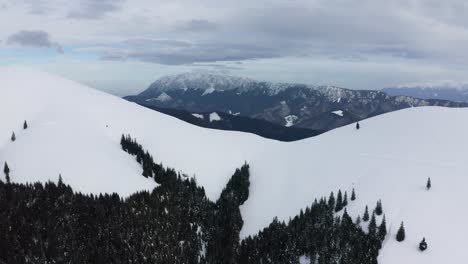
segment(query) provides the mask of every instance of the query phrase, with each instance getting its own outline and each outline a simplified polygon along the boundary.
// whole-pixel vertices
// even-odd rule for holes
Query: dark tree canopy
[[[369,221],[370,217],[369,215],[368,206],[366,205],[362,220],[365,222]]]
[[[421,241],[419,245],[419,249],[422,251],[425,251],[426,250],[428,246],[426,241],[424,237],[422,241]]]
[[[399,242],[403,241],[405,238],[405,231],[403,222],[402,222],[399,229],[398,230],[396,237],[396,240]]]
[[[357,200],[356,199],[356,197],[354,188],[353,187],[351,197],[351,201]]]
[[[381,214],[382,216],[383,211],[382,204],[381,200],[378,200],[376,206],[375,211],[376,215],[380,216]]]

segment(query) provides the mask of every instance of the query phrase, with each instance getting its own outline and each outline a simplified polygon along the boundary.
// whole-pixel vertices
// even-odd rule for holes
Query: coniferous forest
[[[122,136],[121,143],[122,149],[135,157],[142,167],[144,177],[153,178],[159,185],[150,192],[142,191],[125,198],[115,194],[90,195],[74,192],[58,175],[58,182],[23,184],[0,181],[0,263],[218,263],[222,264],[247,263],[299,263],[299,257],[305,255],[311,258],[311,263],[360,263],[377,263],[378,252],[386,235],[385,221],[376,224],[374,213],[369,224],[369,230],[363,230],[359,222],[354,222],[346,211],[346,206],[340,194],[337,200],[333,194],[328,198],[321,198],[286,222],[273,219],[271,224],[257,234],[241,240],[239,234],[244,223],[239,208],[249,197],[250,176],[248,163],[236,170],[217,201],[210,201],[206,196],[203,187],[198,186],[194,178],[184,177],[174,170],[155,163],[152,156],[134,139],[129,136]]]

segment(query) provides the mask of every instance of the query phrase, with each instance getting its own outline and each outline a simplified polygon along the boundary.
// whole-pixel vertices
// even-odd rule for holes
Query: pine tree
[[[356,198],[355,191],[353,187],[351,197],[351,201],[354,201]]]
[[[373,213],[369,223],[368,230],[369,230],[369,234],[376,234],[377,230],[377,226],[376,222],[375,213]]]
[[[403,241],[405,238],[405,231],[403,222],[402,221],[400,228],[399,228],[396,236],[396,240],[399,242]]]
[[[347,193],[345,190],[342,206],[343,204],[343,207],[346,207],[348,204]]]
[[[11,141],[15,142],[14,141],[16,140],[16,136],[14,132],[12,132]]]
[[[63,181],[62,176],[63,175],[59,174],[58,186],[62,186],[63,185]]]
[[[431,187],[431,181],[430,176],[427,181],[426,187],[428,191]]]
[[[381,240],[383,240],[387,234],[386,223],[386,218],[384,214],[380,227],[379,225],[378,235]]]
[[[356,219],[356,223],[355,221],[356,225],[360,225],[361,223],[361,218],[359,214]]]
[[[360,125],[358,121],[356,124],[356,129],[359,130],[360,129]]]
[[[363,213],[363,218],[361,219],[365,222],[369,221],[369,216],[368,207],[366,204],[364,215]]]
[[[339,212],[342,208],[343,210],[343,199],[342,195],[341,190],[339,190],[337,196],[335,211],[335,212]]]
[[[422,238],[424,239],[420,242],[419,247],[420,250],[423,251],[427,249],[427,241],[426,243],[425,238]]]
[[[381,200],[378,200],[377,203],[375,210],[376,215],[380,216],[380,214],[381,216],[383,212]]]
[[[25,120],[23,125],[23,129],[26,130],[28,127],[27,121]]]
[[[332,209],[334,209],[335,205],[335,201],[336,203],[335,199],[334,194],[332,191],[331,193],[328,200],[328,206]]]
[[[10,170],[8,165],[6,161],[4,164],[4,172],[7,184],[8,183],[10,183],[10,178],[9,176]]]

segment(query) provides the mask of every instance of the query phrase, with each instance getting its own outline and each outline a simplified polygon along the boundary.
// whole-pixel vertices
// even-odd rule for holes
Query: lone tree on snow
[[[422,238],[424,239],[420,242],[419,247],[419,249],[422,251],[426,250],[428,246],[425,240],[425,238]]]
[[[14,132],[12,132],[11,141],[15,142],[14,141],[16,140],[16,136]]]
[[[380,214],[381,216],[383,212],[381,200],[378,200],[377,203],[375,210],[376,215],[380,216]]]
[[[360,125],[358,121],[356,124],[356,129],[359,130],[360,129]]]
[[[431,181],[430,176],[427,181],[426,187],[428,191],[431,187]]]
[[[355,191],[353,187],[352,191],[351,198],[350,197],[351,201],[354,201],[356,198]]]
[[[405,238],[405,231],[404,226],[402,221],[400,228],[399,228],[396,236],[396,240],[399,242],[403,241]]]
[[[10,178],[9,176],[10,170],[8,165],[7,162],[5,162],[4,167],[4,172],[7,183],[10,183]]]
[[[25,120],[23,125],[23,129],[26,130],[28,127],[27,121]]]
[[[363,213],[363,218],[361,219],[365,222],[369,221],[369,216],[368,207],[366,204],[364,215]]]

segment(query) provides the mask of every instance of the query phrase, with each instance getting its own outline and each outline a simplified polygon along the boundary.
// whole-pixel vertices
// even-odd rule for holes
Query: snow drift
[[[381,198],[387,219],[389,234],[380,254],[380,263],[462,263],[468,256],[464,248],[465,240],[468,235],[468,214],[464,212],[468,169],[468,109],[454,109],[431,107],[414,108],[383,115],[360,122],[362,129],[356,130],[352,124],[310,139],[289,143],[278,142],[243,133],[204,129],[59,77],[28,69],[12,67],[0,69],[0,162],[8,161],[11,171],[10,175],[13,181],[22,182],[57,180],[60,172],[65,181],[78,191],[95,193],[104,192],[115,192],[126,196],[136,191],[153,188],[156,183],[141,176],[141,169],[134,159],[120,149],[119,140],[122,133],[129,133],[154,155],[155,160],[195,177],[200,185],[204,186],[210,199],[216,199],[235,169],[247,161],[251,166],[251,195],[241,209],[245,224],[241,236],[248,236],[269,224],[274,216],[286,220],[319,198],[339,189],[350,192],[354,187],[358,198],[346,207],[352,216],[362,214],[366,204],[372,211],[377,200]],[[405,222],[406,240],[400,244],[394,238],[401,221]],[[418,251],[418,242],[425,236],[429,247],[424,253]],[[425,187],[427,177],[432,179],[432,189],[428,191]],[[23,120],[28,120],[29,127],[26,131],[22,129]],[[18,139],[12,143],[10,137],[14,130]]]

